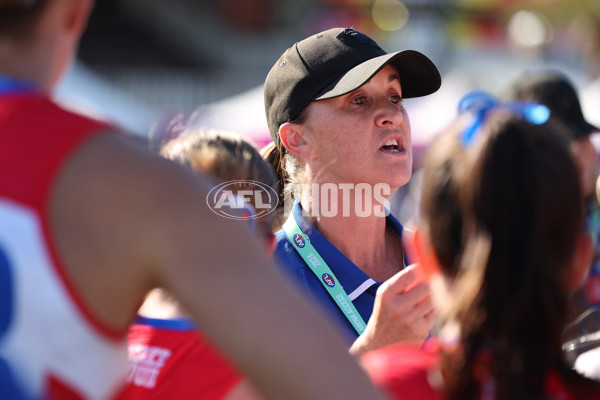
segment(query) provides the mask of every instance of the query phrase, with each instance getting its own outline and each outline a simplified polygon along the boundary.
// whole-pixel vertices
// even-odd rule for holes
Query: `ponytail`
[[[562,353],[562,331],[568,319],[568,298],[564,280],[574,252],[576,237],[583,228],[583,200],[576,166],[568,150],[568,144],[552,127],[532,125],[506,112],[499,111],[489,115],[477,140],[450,156],[451,178],[459,197],[463,233],[462,240],[463,250],[452,292],[457,293],[453,319],[460,327],[460,346],[444,355],[441,369],[448,398],[474,399],[480,396],[486,379],[493,378],[495,383],[494,394],[498,399],[539,399],[544,397],[544,381],[551,370],[563,371],[566,366]],[[478,373],[483,366],[487,374]]]
[[[289,176],[285,167],[285,159],[286,157],[285,148],[280,141],[277,145],[273,142],[271,142],[261,149],[260,153],[262,157],[271,167],[276,179],[278,190],[278,202],[274,217],[273,230],[278,231],[284,222],[285,216],[285,212],[284,208],[285,204],[285,190],[289,181]]]
[[[271,142],[260,150],[260,153],[263,158],[272,168],[278,185],[279,205],[283,206],[284,188],[289,179],[289,177],[286,171],[284,163],[284,156],[285,148],[280,141],[277,145],[273,142]]]

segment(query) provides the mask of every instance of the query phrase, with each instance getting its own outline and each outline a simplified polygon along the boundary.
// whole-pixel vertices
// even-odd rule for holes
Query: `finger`
[[[433,326],[435,322],[435,313],[431,301],[428,299],[414,307],[411,311],[405,314],[405,322],[409,323],[415,333],[422,334],[426,334],[430,331]]]
[[[417,275],[415,269],[416,263],[405,268],[397,273],[385,282],[383,286],[385,286],[385,291],[389,290],[395,293],[401,293],[407,289],[412,284],[416,281]]]
[[[428,315],[432,313],[434,309],[433,307],[433,303],[431,299],[431,297],[427,297],[426,299],[416,305],[415,306],[414,311],[419,317],[424,318]]]
[[[395,309],[395,314],[397,317],[401,317],[406,321],[410,323],[414,323],[424,318],[425,316],[433,311],[433,305],[430,297],[427,297],[421,301],[417,303],[407,302],[403,302],[398,304]]]
[[[433,327],[436,322],[438,318],[437,312],[432,308],[431,312],[427,313],[429,314],[424,315],[424,317],[430,329]]]
[[[425,283],[421,283],[398,295],[397,301],[413,306],[424,301],[426,299],[430,297],[431,293],[429,284]]]

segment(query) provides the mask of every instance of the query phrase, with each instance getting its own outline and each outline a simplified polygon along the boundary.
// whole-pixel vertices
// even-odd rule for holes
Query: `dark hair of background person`
[[[243,189],[248,190],[258,189],[251,181],[264,184],[272,188],[274,192],[279,192],[277,182],[269,164],[264,160],[256,147],[240,135],[232,132],[207,129],[197,129],[183,133],[178,137],[167,142],[160,150],[161,155],[178,163],[185,166],[195,173],[207,173],[213,176],[220,183],[235,181],[245,181]],[[270,234],[273,230],[273,219],[275,215],[273,212],[257,217],[257,222],[264,232]],[[267,197],[262,199],[263,204],[269,204]],[[251,205],[256,208],[256,204],[250,199]],[[228,188],[235,189],[234,185]]]
[[[597,384],[575,373],[563,358],[561,337],[568,318],[568,289],[565,282],[578,235],[584,226],[584,213],[581,189],[576,166],[568,151],[564,138],[547,126],[543,127],[532,125],[504,111],[490,115],[478,138],[465,149],[459,144],[460,127],[449,139],[433,142],[426,159],[423,186],[423,215],[427,225],[431,225],[431,242],[439,256],[444,274],[461,282],[461,287],[472,288],[470,292],[457,290],[453,317],[460,325],[461,353],[445,352],[442,358],[441,371],[444,378],[446,393],[450,399],[477,399],[481,389],[474,374],[482,353],[491,352],[491,374],[495,380],[495,394],[497,399],[545,399],[544,383],[550,371],[557,371],[576,391]],[[478,258],[466,253],[475,247],[469,244],[488,239],[488,256]],[[462,249],[466,249],[460,263],[453,262]],[[450,215],[442,217],[439,210],[448,210]],[[460,237],[452,243],[446,239]],[[479,280],[475,282],[463,282],[469,279]]]
[[[454,155],[464,151],[454,135],[441,135],[428,150],[425,155],[424,162],[428,167],[423,169],[422,181],[424,186],[421,201],[421,212],[424,219],[433,222],[426,224],[427,234],[433,249],[439,262],[444,267],[444,273],[452,277],[456,276],[458,272],[460,256],[463,246],[462,233],[463,227],[454,166],[456,162]]]
[[[21,36],[25,38],[26,34],[32,31],[31,27],[35,24],[36,20],[42,13],[42,11],[48,2],[48,0],[0,0],[0,36],[7,35],[12,35],[16,37]]]

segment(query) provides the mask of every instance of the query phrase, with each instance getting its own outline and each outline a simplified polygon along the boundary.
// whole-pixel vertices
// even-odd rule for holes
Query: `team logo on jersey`
[[[293,237],[294,243],[300,248],[306,247],[305,246],[305,241],[303,237],[299,234],[295,234]]]
[[[334,287],[335,286],[335,282],[332,276],[327,273],[325,273],[322,275],[322,279],[325,284],[330,287]]]
[[[127,380],[135,386],[151,389],[155,387],[160,373],[168,360],[172,354],[171,350],[156,346],[150,346],[139,344],[133,344],[128,346],[128,357],[130,364],[130,368]]]

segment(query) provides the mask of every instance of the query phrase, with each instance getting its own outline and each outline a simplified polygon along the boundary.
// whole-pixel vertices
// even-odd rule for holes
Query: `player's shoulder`
[[[125,190],[121,192],[113,192],[113,196],[125,193],[136,194],[148,190],[177,190],[178,186],[182,188],[189,187],[190,180],[203,181],[183,167],[149,150],[144,140],[134,136],[113,131],[106,131],[105,134],[96,135],[81,146],[73,155],[69,161],[75,171],[79,171],[83,179],[95,179],[97,185],[106,185],[117,190],[120,185]]]

